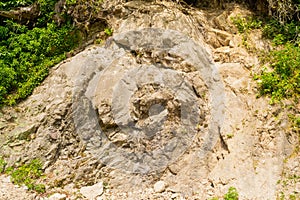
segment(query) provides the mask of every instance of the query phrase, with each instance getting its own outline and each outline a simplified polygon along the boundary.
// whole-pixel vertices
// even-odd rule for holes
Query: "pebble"
[[[55,193],[49,197],[48,200],[65,200],[66,199],[66,195],[65,194]]]
[[[155,183],[154,186],[154,190],[156,193],[160,193],[164,191],[165,191],[166,187],[166,183],[163,181],[159,181]]]
[[[171,199],[175,199],[179,197],[180,195],[177,193],[175,193],[171,195]]]

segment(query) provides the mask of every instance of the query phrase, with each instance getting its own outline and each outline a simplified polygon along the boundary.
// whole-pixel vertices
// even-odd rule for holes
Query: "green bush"
[[[230,187],[228,191],[224,196],[224,200],[238,200],[239,198],[238,192],[237,191],[235,187]]]
[[[3,158],[1,156],[0,158],[0,173],[3,173],[5,170],[5,168],[7,164]]]
[[[300,91],[300,48],[290,44],[287,44],[283,50],[276,51],[270,52],[270,58],[269,62],[272,69],[271,71],[264,70],[258,75],[254,77],[260,80],[259,85],[261,95],[270,94],[273,102],[280,100],[284,98],[293,98],[297,99],[299,97]]]
[[[261,28],[262,25],[262,21],[257,19],[258,18],[250,17],[245,18],[243,17],[238,16],[236,17],[232,17],[231,19],[232,21],[238,29],[239,33],[244,33],[250,30],[255,29]]]
[[[26,98],[33,90],[38,85],[39,85],[48,74],[49,68],[65,58],[65,52],[71,50],[77,43],[75,31],[73,31],[71,26],[66,25],[59,27],[53,23],[49,23],[46,27],[40,28],[35,28],[28,30],[22,26],[18,27],[18,25],[13,22],[9,22],[10,36],[4,41],[0,42],[0,69],[1,67],[0,76],[0,104],[6,103],[7,104],[14,104],[17,100]],[[6,37],[4,34],[2,37]]]
[[[29,190],[34,190],[40,193],[44,193],[45,191],[45,186],[42,184],[37,184],[37,179],[38,179],[43,175],[42,164],[39,160],[35,159],[28,164],[25,164],[15,169],[10,169],[10,172],[8,172],[11,176],[12,181],[13,183],[21,186],[23,184],[27,186]]]
[[[26,6],[30,5],[35,1],[31,0],[3,0],[5,1],[0,1],[0,10],[9,10],[13,8]]]
[[[300,45],[300,22],[296,21],[291,21],[284,24],[283,24],[276,20],[272,19],[267,21],[263,27],[263,35],[267,38],[273,40],[274,44],[277,45],[285,44],[289,42],[298,46]]]
[[[12,105],[25,98],[32,93],[33,89],[42,82],[49,72],[49,68],[56,64],[65,58],[65,53],[70,51],[80,45],[84,46],[84,41],[80,43],[79,39],[87,40],[89,35],[88,30],[93,23],[99,21],[99,13],[102,8],[102,0],[68,0],[64,1],[54,0],[6,0],[0,2],[0,11],[8,11],[8,13],[18,13],[20,7],[33,5],[37,7],[38,11],[34,9],[32,14],[30,19],[26,21],[23,17],[19,18],[13,15],[15,20],[7,18],[0,14],[0,107],[4,105]],[[105,32],[109,37],[113,33],[112,29],[107,28]],[[101,18],[104,26],[99,26],[99,29],[103,29],[107,24],[105,20]],[[17,12],[11,12],[12,9]]]
[[[52,20],[54,14],[53,9],[57,0],[52,0],[48,1],[44,0],[38,0],[41,13],[36,21],[29,24],[35,24],[35,26],[20,24],[12,20],[5,20],[0,17],[0,45],[0,105],[12,105],[31,94],[34,88],[41,83],[48,74],[49,68],[56,64],[65,58],[65,53],[76,47],[79,41],[78,35],[70,21],[67,21],[63,24],[59,26]],[[33,3],[33,1],[26,0],[20,1],[8,1],[0,3],[0,9],[9,9],[13,7],[28,5]]]
[[[264,55],[262,60],[264,63],[268,63],[269,67],[262,69],[261,73],[255,75],[255,79],[258,81],[260,95],[271,95],[271,103],[282,100],[284,98],[293,98],[298,101],[300,90],[300,22],[291,20],[291,21],[285,23],[281,23],[277,20],[273,19],[268,19],[261,21],[251,17],[246,18],[237,17],[231,19],[238,29],[240,33],[248,33],[249,30],[258,28],[262,28],[264,37],[273,40],[273,45],[281,45],[281,50],[272,51]]]
[[[105,28],[104,31],[104,33],[108,36],[112,36],[113,32],[113,29],[109,28]]]

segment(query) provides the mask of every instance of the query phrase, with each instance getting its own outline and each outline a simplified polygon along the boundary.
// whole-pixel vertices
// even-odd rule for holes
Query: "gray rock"
[[[15,136],[16,139],[21,140],[26,140],[30,139],[30,134],[34,134],[36,132],[37,128],[37,124],[33,123],[34,124],[22,124],[20,125],[11,132],[11,134]]]

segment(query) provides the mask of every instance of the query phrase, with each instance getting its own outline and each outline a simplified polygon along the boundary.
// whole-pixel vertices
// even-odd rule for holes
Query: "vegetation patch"
[[[264,66],[259,74],[256,74],[254,78],[258,81],[259,89],[259,96],[268,95],[271,97],[271,103],[278,102],[285,98],[292,98],[297,102],[299,98],[300,90],[300,25],[299,21],[292,20],[282,23],[275,19],[267,19],[263,20],[258,18],[252,17],[242,18],[244,17],[236,17],[231,19],[238,29],[239,33],[245,34],[247,35],[243,37],[247,37],[248,32],[253,29],[262,29],[264,37],[273,41],[274,46],[280,45],[279,50],[275,50],[270,52],[266,52],[261,60]]]
[[[3,173],[5,170],[5,168],[7,164],[3,158],[1,156],[0,158],[0,173]]]
[[[280,50],[271,51],[263,60],[263,62],[268,64],[268,68],[263,68],[261,73],[255,76],[255,79],[260,81],[259,82],[260,95],[271,95],[271,103],[277,102],[285,98],[291,98],[297,103],[299,98],[300,92],[300,21],[293,21],[287,22],[283,24],[275,20],[269,20],[268,23],[263,26],[263,32],[265,37],[272,40],[274,45],[280,45]]]
[[[89,34],[89,25],[96,23],[97,27],[107,26],[104,18],[99,17],[99,13],[101,9],[102,0],[95,0],[91,1],[83,0],[69,0],[65,1],[57,0],[9,0],[0,3],[0,107],[4,105],[12,105],[25,98],[33,92],[34,88],[42,82],[48,74],[50,68],[64,59],[67,52],[71,51],[80,45],[82,45],[80,40],[85,40]],[[113,33],[112,29],[107,28],[105,32],[109,37]]]
[[[41,83],[48,74],[50,67],[56,64],[65,58],[65,51],[71,50],[75,45],[74,34],[71,27],[67,25],[58,28],[54,23],[47,24],[47,27],[29,29],[24,25],[20,25],[10,21],[6,21],[6,27],[0,27],[0,29],[6,29],[7,34],[0,34],[1,39],[0,46],[0,69],[1,67],[0,76],[0,103],[5,103],[10,105],[15,104],[17,100],[26,98],[32,92],[35,87]]]
[[[42,163],[37,159],[35,159],[30,162],[31,163],[25,164],[17,168],[9,167],[6,171],[11,177],[12,182],[20,186],[23,185],[27,186],[29,190],[33,190],[39,193],[44,193],[45,191],[45,185],[41,184],[38,183],[38,179],[42,177],[43,173],[42,167]]]
[[[289,43],[285,45],[283,49],[281,50],[270,52],[269,57],[269,65],[271,69],[264,68],[261,73],[255,76],[255,80],[261,80],[258,82],[260,90],[260,95],[270,95],[272,99],[272,103],[283,99],[284,98],[292,98],[297,102],[300,94],[300,48],[293,45]]]
[[[224,195],[224,200],[238,200],[239,198],[239,196],[236,188],[235,187],[231,187],[227,190],[229,191]]]
[[[43,81],[48,74],[50,67],[56,64],[65,58],[65,52],[67,52],[74,48],[78,43],[78,38],[76,32],[71,24],[71,21],[67,21],[59,26],[53,19],[54,15],[54,8],[56,1],[48,1],[40,0],[34,3],[39,4],[40,10],[41,13],[36,17],[33,16],[31,20],[27,22],[20,20],[9,18],[11,12],[3,12],[18,7],[32,5],[34,2],[30,0],[16,1],[13,0],[0,3],[0,10],[2,10],[2,16],[0,13],[0,89],[0,105],[6,104],[11,105],[15,104],[17,101],[25,98],[32,93],[33,89]]]
[[[253,17],[246,17],[236,16],[231,18],[232,22],[234,23],[237,28],[239,32],[240,33],[244,33],[248,32],[248,31],[253,29],[257,29],[261,28],[262,24],[262,21],[257,18]]]

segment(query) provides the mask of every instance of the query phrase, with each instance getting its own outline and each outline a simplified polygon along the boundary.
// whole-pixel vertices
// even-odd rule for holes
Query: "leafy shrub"
[[[76,35],[71,26],[66,25],[59,27],[53,23],[47,24],[47,26],[43,28],[33,28],[31,31],[22,26],[18,27],[14,22],[8,22],[11,23],[9,37],[4,41],[0,43],[0,47],[1,51],[0,56],[0,103],[13,104],[18,100],[26,98],[33,90],[48,74],[49,68],[60,61],[65,58],[64,52],[72,49],[77,44]]]
[[[224,196],[224,200],[238,200],[239,198],[238,192],[237,191],[235,187],[230,187],[228,191]]]
[[[282,24],[278,21],[273,19],[267,21],[263,27],[263,34],[266,38],[271,39],[272,39],[275,45],[279,45],[284,44],[288,42],[299,46],[300,44],[300,22],[295,21],[291,21],[284,24]]]
[[[0,21],[0,106],[4,104],[11,105],[15,104],[17,101],[25,98],[32,93],[33,89],[42,82],[49,72],[49,68],[56,64],[65,58],[65,53],[76,47],[79,41],[78,35],[70,21],[67,21],[63,24],[59,26],[53,21],[54,11],[53,13],[54,6],[57,0],[38,0],[40,7],[40,14],[36,22],[31,22],[35,26],[20,24],[12,20],[4,20]],[[16,1],[13,0],[0,3],[0,9],[9,9],[13,7],[28,5],[34,2],[30,0],[21,0]]]
[[[107,36],[111,36],[113,33],[113,29],[109,28],[105,28],[104,31],[104,32]]]
[[[245,18],[243,17],[238,16],[236,17],[231,18],[232,21],[238,29],[239,33],[244,33],[252,29],[256,29],[261,28],[262,24],[262,21],[257,19],[258,18],[250,17]]]
[[[76,4],[77,0],[66,0],[66,4],[68,5],[72,5]]]
[[[262,28],[264,37],[273,40],[274,45],[282,45],[281,50],[276,50],[271,52],[266,56],[264,56],[262,61],[269,64],[270,68],[263,68],[260,74],[255,75],[255,79],[260,81],[258,83],[260,91],[260,95],[270,95],[272,99],[271,103],[282,100],[284,98],[294,98],[296,101],[299,96],[300,92],[300,43],[300,22],[296,21],[290,21],[283,24],[274,19],[267,19],[262,21],[252,18],[246,18],[237,17],[231,19],[238,29],[240,33],[247,33],[250,29]]]
[[[256,76],[255,78],[260,80],[259,84],[260,90],[260,95],[270,94],[273,102],[280,100],[284,98],[290,98],[292,97],[296,99],[299,97],[300,91],[300,51],[299,47],[296,47],[288,43],[283,50],[271,52],[270,57],[270,66],[272,67],[272,71],[263,70],[261,74]]]
[[[1,156],[0,158],[0,173],[3,173],[5,170],[5,168],[7,164],[3,158]]]
[[[8,0],[0,2],[0,10],[13,10],[17,12],[8,12],[13,13],[19,12],[17,8],[31,5],[39,11],[34,10],[30,19],[23,20],[18,17],[13,17],[16,21],[3,17],[7,15],[0,15],[0,107],[4,105],[12,105],[30,95],[35,87],[41,83],[48,74],[49,68],[65,58],[65,53],[70,51],[79,45],[83,45],[84,41],[80,43],[79,39],[88,40],[89,33],[91,24],[97,23],[96,26],[102,29],[108,25],[104,18],[99,17],[99,13],[103,7],[101,5],[104,0],[68,0],[64,1],[54,0]],[[107,28],[105,32],[109,35],[113,34],[112,29]]]
[[[23,185],[23,184],[27,186],[29,190],[34,190],[40,193],[44,193],[45,191],[45,186],[42,184],[37,184],[37,179],[39,179],[42,175],[43,174],[42,165],[40,161],[36,159],[33,159],[29,164],[25,164],[21,166],[16,169],[11,169],[10,173],[12,180],[13,183],[19,185]]]
[[[30,5],[35,1],[31,0],[7,0],[5,1],[0,1],[0,10],[9,10],[13,8],[26,6]]]

